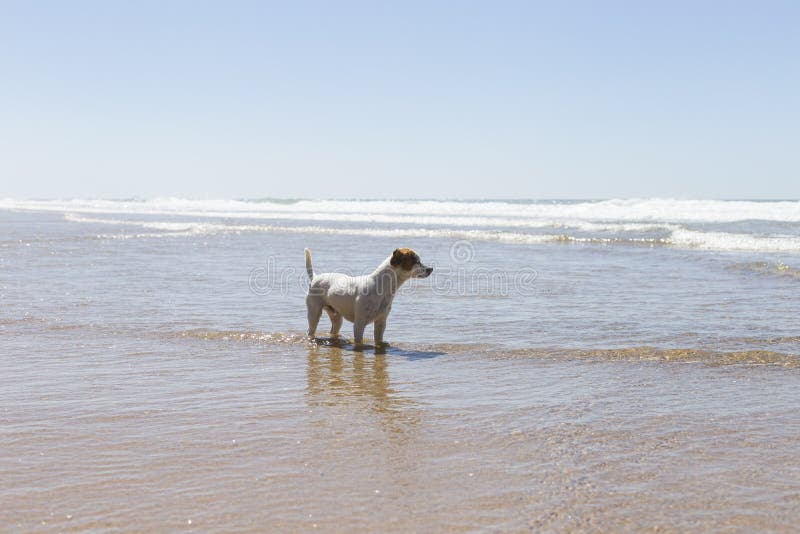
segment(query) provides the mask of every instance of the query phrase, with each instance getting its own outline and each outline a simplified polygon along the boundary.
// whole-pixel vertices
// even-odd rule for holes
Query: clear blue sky
[[[149,197],[570,198],[648,197],[753,198],[800,198],[800,1],[587,2],[375,2],[207,2],[4,1],[0,18],[0,197]]]

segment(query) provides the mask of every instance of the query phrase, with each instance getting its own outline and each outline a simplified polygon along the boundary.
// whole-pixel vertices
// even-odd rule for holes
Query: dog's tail
[[[305,264],[308,276],[311,281],[314,277],[314,273],[312,265],[311,253],[309,249],[305,248],[304,250],[305,254]]]

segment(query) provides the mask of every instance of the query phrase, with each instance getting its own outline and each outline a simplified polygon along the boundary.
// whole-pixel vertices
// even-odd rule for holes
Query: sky
[[[0,198],[123,198],[138,197],[245,198],[609,198],[631,197],[799,199],[800,189],[800,1],[541,2],[485,1],[245,2],[151,1],[3,1],[0,19]]]

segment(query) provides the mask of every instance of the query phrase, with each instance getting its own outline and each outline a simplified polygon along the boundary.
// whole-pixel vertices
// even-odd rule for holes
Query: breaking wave
[[[392,217],[400,215],[481,218],[506,217],[558,222],[562,220],[676,223],[702,222],[717,223],[753,220],[790,222],[800,222],[800,201],[733,201],[711,200],[637,199],[617,199],[598,201],[447,201],[421,200],[300,200],[291,202],[231,200],[199,200],[175,198],[156,198],[142,201],[118,200],[28,200],[0,199],[0,208],[45,211],[134,214],[256,218],[278,218],[292,215],[305,217],[323,214],[327,217],[344,214],[365,215],[371,217]]]
[[[742,233],[716,232],[692,230],[673,225],[652,226],[616,225],[597,225],[607,231],[617,230],[609,235],[601,234],[587,235],[587,225],[578,225],[559,228],[550,233],[531,233],[494,229],[469,229],[402,227],[398,228],[380,227],[337,227],[317,225],[292,226],[276,224],[225,223],[200,221],[161,221],[88,217],[67,212],[64,217],[70,222],[142,228],[159,231],[155,233],[100,233],[98,237],[110,239],[169,237],[187,235],[192,236],[247,232],[352,235],[394,237],[439,238],[461,240],[488,241],[517,244],[566,243],[602,244],[621,244],[645,246],[671,246],[679,248],[725,251],[739,251],[800,254],[800,236],[783,235],[763,236]],[[647,235],[624,235],[636,231]],[[661,235],[652,230],[660,229]]]
[[[119,233],[100,232],[96,236],[105,239],[156,238],[250,232],[302,233],[457,239],[523,244],[558,243],[587,243],[612,245],[665,246],[689,249],[795,254],[800,253],[800,201],[741,201],[642,199],[593,201],[388,201],[301,200],[293,201],[197,200],[173,198],[157,198],[149,200],[0,200],[0,209],[62,212],[70,222],[119,226]]]

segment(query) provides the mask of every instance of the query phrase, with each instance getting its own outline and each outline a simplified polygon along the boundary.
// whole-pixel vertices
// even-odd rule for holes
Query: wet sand
[[[276,342],[180,334],[163,341],[162,350],[107,357],[136,341],[96,338],[82,342],[81,354],[95,354],[78,363],[62,354],[39,354],[13,364],[5,371],[2,459],[4,488],[0,494],[0,522],[13,530],[83,531],[88,530],[150,531],[182,528],[199,531],[419,531],[518,530],[599,531],[793,531],[800,507],[796,376],[781,367],[568,358],[520,358],[465,345],[392,347],[384,355],[304,343],[299,335]],[[65,330],[48,332],[51,343],[75,333]],[[80,365],[82,379],[72,379]]]

